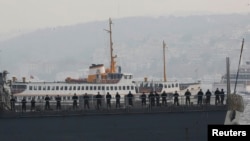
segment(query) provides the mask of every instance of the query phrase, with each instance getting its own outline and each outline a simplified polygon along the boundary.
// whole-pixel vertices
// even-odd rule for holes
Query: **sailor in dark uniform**
[[[141,96],[141,105],[144,106],[145,105],[146,107],[146,95],[144,91]]]
[[[83,95],[84,103],[84,109],[88,108],[89,110],[89,97],[86,92],[84,96]]]
[[[26,104],[27,102],[25,97],[24,96],[21,102],[22,102],[22,112],[26,112]]]
[[[96,95],[97,105],[97,109],[99,110],[101,106],[102,97],[98,91],[98,94]]]
[[[202,105],[202,100],[204,93],[203,94],[202,90],[201,88],[197,95],[198,97],[198,103],[196,104],[201,105]]]
[[[223,89],[221,89],[220,96],[221,103],[223,106],[224,102],[224,98],[225,94]]]
[[[73,100],[73,109],[75,110],[77,108],[77,104],[78,96],[76,94],[76,92],[72,98]]]
[[[206,104],[210,105],[210,103],[211,95],[212,95],[209,89],[208,89],[206,93],[205,92],[206,98]]]
[[[14,96],[12,94],[10,101],[11,107],[11,111],[15,111],[15,104],[16,100]]]
[[[157,92],[156,90],[155,92],[155,96],[156,102],[156,106],[160,106],[160,96]]]
[[[57,97],[55,99],[57,103],[56,108],[58,110],[62,109],[61,108],[61,98],[58,94]]]
[[[35,106],[36,100],[35,102],[35,97],[33,97],[31,101],[31,111],[35,110]]]
[[[130,90],[127,96],[128,100],[128,104],[131,106],[133,106],[133,95]]]
[[[186,105],[190,105],[190,101],[191,91],[190,93],[189,89],[187,89],[184,95],[185,95],[186,99]]]
[[[167,94],[164,90],[162,94],[161,93],[162,101],[162,105],[168,106],[167,105]]]
[[[111,98],[112,98],[109,92],[107,92],[106,99],[107,104],[107,108],[111,108]]]
[[[180,106],[179,105],[179,97],[178,99],[179,95],[176,90],[173,96],[174,96],[174,105]]]
[[[117,91],[115,98],[116,96],[116,108],[118,108],[119,107],[120,109],[120,96],[118,92]]]
[[[150,107],[151,107],[155,105],[155,94],[154,96],[153,92],[152,90],[148,96],[148,98],[150,102]]]
[[[50,99],[48,95],[46,95],[45,100],[45,110],[49,110],[50,108],[50,102],[49,104]]]
[[[215,92],[214,91],[215,97],[215,105],[219,104],[220,102],[220,92],[218,88],[217,88]]]

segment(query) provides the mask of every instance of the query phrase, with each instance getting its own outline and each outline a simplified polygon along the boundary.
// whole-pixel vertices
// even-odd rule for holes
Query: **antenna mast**
[[[114,55],[116,56],[113,56],[113,49],[112,34],[112,27],[111,29],[112,21],[110,17],[109,20],[109,30],[104,29],[110,34],[110,60],[111,58],[110,63],[110,71],[111,73],[115,73],[116,71],[116,66],[115,68],[116,63],[114,59],[118,56]]]
[[[164,69],[164,82],[168,81],[167,80],[166,75],[166,68],[165,55],[165,51],[166,45],[164,41],[163,42],[163,61],[164,65],[163,63]]]
[[[237,83],[239,72],[239,71],[241,60],[242,53],[244,44],[244,39],[243,37],[241,49],[239,62],[238,67],[236,78],[236,80],[234,90],[234,94],[236,94],[236,89]]]

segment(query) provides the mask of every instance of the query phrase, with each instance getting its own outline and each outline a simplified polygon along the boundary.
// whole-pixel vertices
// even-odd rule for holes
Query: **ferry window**
[[[59,90],[59,86],[56,86],[56,90]]]
[[[94,87],[90,86],[90,90],[93,90],[93,88]]]
[[[38,86],[38,90],[41,90],[41,86]]]
[[[43,90],[46,90],[46,86],[43,86]]]
[[[72,90],[72,86],[69,86],[69,90]]]
[[[131,90],[134,90],[134,88],[135,87],[131,86]]]
[[[84,90],[84,86],[82,86],[82,90]]]
[[[76,86],[75,87],[74,85],[73,90],[76,90]]]
[[[68,96],[67,99],[70,100],[70,96]]]
[[[110,87],[106,86],[106,90],[109,90],[109,88]]]
[[[174,84],[172,84],[172,87],[174,87]]]
[[[63,86],[62,87],[61,85],[60,90],[63,90]]]
[[[171,88],[171,85],[169,83],[168,88]]]
[[[126,88],[127,87],[123,86],[123,90],[126,90]]]
[[[127,86],[127,90],[130,90],[130,86]]]
[[[88,90],[88,86],[86,86],[86,90]]]
[[[94,86],[94,90],[96,90],[96,86]]]
[[[116,87],[115,85],[114,90],[117,90],[117,86]]]
[[[78,86],[77,90],[80,90],[80,86]]]
[[[37,90],[37,86],[34,86],[34,90]]]
[[[119,88],[120,91],[122,89],[120,85]]]
[[[64,90],[67,90],[67,86],[64,86]]]
[[[40,96],[39,95],[37,99],[40,100]]]
[[[110,90],[113,90],[113,86],[110,86]]]
[[[32,86],[29,86],[29,90],[32,90]]]
[[[176,87],[178,87],[178,83],[176,83]]]
[[[55,86],[52,86],[52,90],[55,90]]]
[[[98,86],[98,90],[101,90],[101,86]]]
[[[124,79],[127,79],[127,77],[128,76],[124,75]]]
[[[50,86],[47,86],[47,90],[50,90]]]
[[[102,86],[102,90],[105,90],[105,88],[106,87]]]
[[[164,85],[165,88],[167,88],[167,85]]]
[[[66,97],[64,95],[63,100],[66,100]]]

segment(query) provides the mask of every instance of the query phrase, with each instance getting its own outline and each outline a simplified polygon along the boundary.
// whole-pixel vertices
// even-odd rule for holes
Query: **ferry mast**
[[[167,80],[166,75],[166,69],[165,56],[165,51],[166,45],[164,41],[163,42],[163,61],[164,65],[163,63],[164,71],[163,70],[164,75],[164,82],[168,81]]]
[[[104,29],[110,34],[110,60],[111,58],[110,63],[110,73],[115,73],[116,72],[116,68],[115,65],[116,67],[116,63],[115,59],[117,56],[118,55],[113,55],[113,49],[112,34],[112,27],[111,29],[112,21],[110,17],[109,20],[109,30]]]

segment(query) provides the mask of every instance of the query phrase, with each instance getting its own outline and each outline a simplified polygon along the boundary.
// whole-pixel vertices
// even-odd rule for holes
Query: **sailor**
[[[184,95],[185,95],[186,99],[185,103],[186,101],[186,105],[190,105],[190,101],[191,91],[190,93],[189,89],[187,89]]]
[[[31,111],[35,110],[35,105],[36,101],[35,103],[35,97],[33,97],[31,101]]]
[[[180,106],[179,105],[179,97],[178,99],[179,95],[176,90],[173,96],[174,96],[174,105]]]
[[[25,97],[24,96],[21,102],[22,102],[22,112],[26,112],[26,104],[27,102]]]
[[[89,97],[86,92],[84,96],[83,95],[84,103],[84,109],[88,108],[89,110]]]
[[[16,100],[14,96],[12,94],[10,101],[11,107],[11,111],[15,111],[15,104]]]
[[[57,97],[55,99],[57,103],[56,108],[58,110],[62,109],[61,108],[61,98],[58,94]]]
[[[144,91],[141,96],[141,105],[144,106],[145,105],[146,107],[146,95]]]
[[[152,90],[148,96],[148,98],[150,102],[150,107],[151,107],[155,105],[155,94],[154,96],[153,92]]]
[[[210,105],[210,103],[211,95],[212,95],[209,89],[208,89],[205,94],[206,96],[206,104]]]
[[[223,89],[221,89],[220,96],[221,103],[223,106],[224,102],[224,98],[225,94]]]
[[[215,105],[219,104],[220,103],[220,99],[219,95],[220,97],[220,92],[218,88],[217,88],[215,92],[214,91],[215,97]]]
[[[111,108],[111,98],[112,98],[109,92],[107,92],[106,99],[107,104],[107,108]]]
[[[204,94],[202,91],[202,89],[199,89],[201,90],[197,93],[198,99],[197,105],[198,103],[198,105],[202,105],[202,98]]]
[[[160,98],[159,94],[155,91],[155,96],[156,102],[156,106],[160,106]]]
[[[101,106],[101,103],[102,97],[98,91],[98,94],[96,95],[97,105],[97,109],[99,110]]]
[[[50,108],[50,102],[49,104],[50,99],[48,95],[46,95],[45,100],[45,110],[49,110]]]
[[[73,100],[73,109],[76,109],[77,108],[77,104],[78,96],[76,94],[75,92],[72,98]]]
[[[127,96],[128,100],[128,102],[129,106],[133,106],[133,95],[130,90]]]
[[[163,91],[162,95],[161,93],[162,101],[162,105],[165,105],[166,107],[167,103],[167,95],[165,91]]]
[[[120,109],[120,96],[118,92],[117,91],[115,98],[116,96],[116,108],[118,108],[119,107]]]

